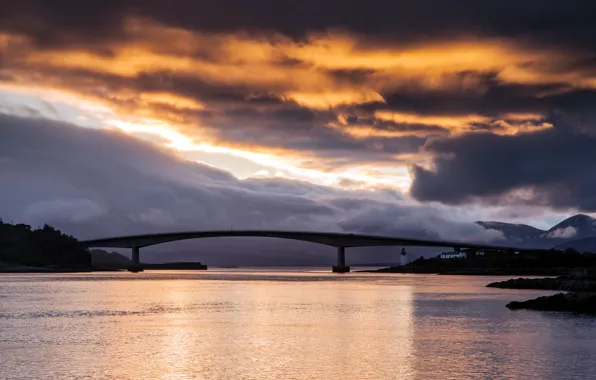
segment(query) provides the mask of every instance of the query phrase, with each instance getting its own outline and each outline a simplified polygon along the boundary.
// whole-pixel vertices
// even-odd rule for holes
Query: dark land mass
[[[429,269],[430,270],[424,269],[421,270],[398,266],[396,267],[383,268],[375,270],[363,270],[359,272],[378,273],[403,273],[426,274],[453,275],[493,276],[555,276],[572,273],[576,270],[565,268],[550,268],[546,269],[540,268],[530,268],[526,269],[522,268],[493,268],[477,267],[455,268],[443,268],[435,270]]]
[[[523,278],[515,279],[499,282],[494,282],[487,285],[487,287],[503,288],[508,289],[525,289],[548,290],[558,290],[580,292],[578,291],[596,292],[596,278],[581,275],[579,276],[562,276],[554,278],[541,278],[533,279]]]
[[[74,237],[64,234],[60,231],[46,224],[41,229],[32,229],[30,225],[5,223],[0,220],[0,272],[74,272],[89,271],[93,270],[91,256],[87,249],[78,242]]]
[[[550,296],[545,296],[521,302],[513,301],[505,306],[513,310],[522,309],[545,311],[559,311],[580,313],[595,314],[596,316],[596,293],[592,292],[582,292],[578,293],[561,293]]]
[[[128,258],[116,252],[109,252],[97,249],[90,251],[77,240],[46,224],[42,229],[32,229],[30,225],[5,223],[0,220],[0,273],[60,273],[125,270],[131,268],[133,262]],[[208,267],[200,262],[174,262],[161,264],[142,264],[143,269],[204,270]]]
[[[386,262],[384,263],[350,263],[350,266],[355,267],[392,267],[397,266],[400,264],[394,263],[390,263]]]
[[[151,264],[144,263],[140,266],[145,270],[202,270],[206,270],[209,268],[205,265],[199,262],[169,262],[171,263]]]
[[[128,258],[116,252],[108,252],[103,250],[96,249],[90,250],[92,261],[92,265],[95,270],[126,270],[132,266],[132,261]]]
[[[594,250],[594,247],[596,247],[596,237],[588,237],[586,238],[578,239],[565,242],[558,245],[553,248],[556,249],[572,249],[579,252],[582,252]]]
[[[596,218],[583,214],[578,214],[564,220],[547,230],[542,230],[528,225],[520,224],[505,223],[496,221],[479,221],[475,223],[487,229],[501,232],[505,238],[504,244],[509,244],[520,247],[547,249],[564,250],[569,248],[581,252],[596,252]]]
[[[81,273],[92,272],[94,269],[86,268],[74,268],[52,267],[22,266],[13,265],[13,264],[8,265],[3,263],[0,267],[0,273]]]
[[[473,251],[468,251],[466,258],[442,259],[438,256],[431,258],[420,258],[403,266],[394,266],[365,272],[398,273],[454,274],[465,275],[504,275],[547,276],[570,275],[591,267],[596,267],[596,254],[579,253],[572,250],[563,251],[549,250],[537,250],[533,251],[526,251],[516,254],[512,252],[484,251],[484,255],[478,255]]]
[[[563,276],[552,278],[529,279],[525,278],[514,279],[500,282],[496,282],[486,285],[489,287],[513,289],[563,290],[570,293],[560,293],[553,295],[540,297],[526,301],[521,302],[513,301],[505,306],[511,309],[524,309],[548,311],[566,311],[571,312],[596,314],[596,269],[592,268],[585,270],[583,275],[567,276]]]
[[[92,261],[94,270],[126,270],[132,267],[132,261],[128,258],[116,252],[109,252],[102,250],[96,249],[90,251],[92,256]],[[168,263],[142,263],[140,267],[144,270],[206,270],[208,267],[200,262],[170,262]]]

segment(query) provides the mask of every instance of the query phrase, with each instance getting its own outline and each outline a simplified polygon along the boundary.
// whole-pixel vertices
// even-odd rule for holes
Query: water
[[[554,313],[507,310],[504,305],[511,300],[522,300],[551,293],[485,288],[486,283],[499,279],[489,277],[357,274],[341,275],[312,272],[227,270],[218,272],[157,272],[138,274],[126,273],[0,275],[0,379],[375,379],[591,379],[596,377],[596,318]]]

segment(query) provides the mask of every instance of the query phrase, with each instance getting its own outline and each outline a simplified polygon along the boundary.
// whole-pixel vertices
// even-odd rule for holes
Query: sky
[[[596,51],[596,5],[589,1],[522,0],[445,2],[441,0],[393,1],[291,1],[90,0],[86,1],[4,0],[0,5],[0,185],[0,218],[35,224],[51,222],[82,238],[161,230],[243,227],[311,229],[488,240],[499,238],[470,223],[476,220],[501,220],[547,228],[575,212],[596,213]]]

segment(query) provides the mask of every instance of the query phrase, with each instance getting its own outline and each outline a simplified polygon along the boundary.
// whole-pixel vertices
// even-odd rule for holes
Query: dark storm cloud
[[[526,37],[546,43],[561,43],[590,48],[596,32],[593,21],[596,15],[596,5],[590,1],[528,0],[478,1],[469,0],[453,2],[437,0],[423,0],[403,2],[392,2],[384,0],[359,1],[331,0],[276,1],[262,0],[245,1],[241,0],[202,1],[180,0],[169,1],[143,0],[94,0],[84,1],[66,0],[58,2],[47,0],[4,0],[0,6],[0,24],[6,29],[19,30],[33,35],[41,42],[67,41],[79,38],[84,40],[103,39],[117,33],[125,16],[134,15],[150,17],[169,24],[190,29],[220,32],[243,30],[279,32],[300,37],[309,31],[340,27],[360,33],[398,36],[403,40],[440,37],[459,34]]]
[[[386,105],[376,105],[364,106],[363,108],[370,110],[380,109],[397,110],[422,114],[461,115],[472,113],[494,116],[507,112],[516,112],[521,113],[528,112],[545,113],[553,108],[548,96],[537,98],[537,94],[544,94],[553,93],[558,90],[565,89],[564,85],[555,84],[535,85],[510,84],[501,82],[492,74],[480,83],[481,91],[458,91],[453,89],[445,90],[401,92],[385,94]]]
[[[473,134],[450,139],[436,140],[428,144],[427,150],[436,155],[434,170],[427,170],[420,167],[414,167],[414,180],[410,192],[416,199],[424,201],[439,201],[451,204],[465,203],[480,199],[497,203],[535,203],[558,208],[577,208],[590,212],[596,211],[596,166],[596,135],[577,132],[577,125],[570,125],[560,122],[558,127],[550,130],[519,136],[499,136],[488,134]],[[514,194],[521,189],[531,189],[531,193]],[[596,124],[592,124],[590,129],[594,131]],[[565,120],[573,119],[569,115]]]

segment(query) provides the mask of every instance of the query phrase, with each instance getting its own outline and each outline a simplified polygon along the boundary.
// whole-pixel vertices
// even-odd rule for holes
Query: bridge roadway
[[[521,251],[526,250],[520,248],[453,241],[427,240],[380,236],[345,233],[294,231],[256,230],[228,230],[224,231],[198,231],[151,234],[115,237],[81,241],[88,248],[131,248],[133,265],[130,271],[138,271],[142,270],[140,263],[140,248],[175,241],[204,238],[225,237],[264,237],[295,240],[311,242],[330,246],[337,247],[337,265],[332,268],[334,272],[342,273],[349,272],[350,268],[345,264],[345,248],[352,247],[395,246],[453,247],[455,251],[464,248],[484,250],[510,250]]]

